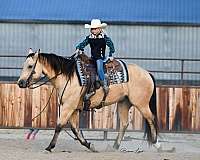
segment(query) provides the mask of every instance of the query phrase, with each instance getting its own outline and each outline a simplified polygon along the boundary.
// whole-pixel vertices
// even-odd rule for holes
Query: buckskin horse
[[[68,122],[70,122],[72,131],[79,141],[83,145],[92,151],[95,151],[94,145],[86,141],[80,132],[79,127],[77,122],[79,118],[79,110],[83,110],[83,100],[84,92],[86,88],[80,85],[78,76],[76,70],[77,63],[76,62],[77,57],[71,56],[70,58],[66,58],[54,54],[40,53],[40,51],[34,52],[30,49],[23,66],[19,80],[17,82],[20,88],[26,88],[30,86],[33,82],[41,78],[42,74],[46,76],[57,90],[58,91],[58,95],[61,100],[62,108],[61,106],[60,116],[57,121],[55,129],[54,135],[49,145],[46,150],[50,152],[55,146],[60,132],[66,124]],[[128,125],[128,116],[129,110],[131,106],[135,106],[141,113],[145,119],[146,123],[145,128],[145,132],[147,139],[149,143],[154,145],[160,147],[157,140],[158,133],[156,107],[156,90],[155,81],[152,75],[147,71],[143,69],[135,64],[128,64],[127,67],[128,75],[129,79],[127,83],[113,84],[109,86],[109,92],[105,100],[104,105],[101,105],[104,94],[102,87],[96,90],[96,94],[91,97],[90,102],[91,100],[90,108],[98,108],[117,103],[119,117],[120,119],[120,125],[117,137],[114,143],[113,148],[118,150],[122,139],[124,135],[126,129]]]

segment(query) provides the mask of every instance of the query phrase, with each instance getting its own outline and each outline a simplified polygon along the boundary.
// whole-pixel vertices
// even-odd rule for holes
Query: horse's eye
[[[28,68],[30,69],[34,66],[31,65],[29,65]]]

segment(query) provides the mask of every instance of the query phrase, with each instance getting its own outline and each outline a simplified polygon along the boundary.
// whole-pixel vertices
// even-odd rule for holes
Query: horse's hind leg
[[[146,121],[145,126],[146,124],[145,129],[145,134],[147,134],[147,139],[150,144],[155,144],[157,142],[157,138],[158,130],[156,117],[153,115],[149,107],[149,105],[145,105],[147,106],[141,106],[143,107],[136,106],[141,113],[144,117]]]
[[[126,98],[122,101],[118,102],[117,107],[118,107],[118,111],[120,122],[120,127],[118,133],[118,135],[114,143],[114,144],[113,148],[117,150],[117,148],[118,150],[120,145],[126,130],[128,126],[128,115],[129,109],[131,106],[131,105],[128,99]]]
[[[72,129],[71,127],[71,129],[72,131],[79,141],[79,142],[90,150],[94,152],[95,150],[93,146],[92,147],[90,142],[89,144],[80,132],[79,127],[79,111],[74,111],[74,113],[72,115],[69,120],[71,124]]]

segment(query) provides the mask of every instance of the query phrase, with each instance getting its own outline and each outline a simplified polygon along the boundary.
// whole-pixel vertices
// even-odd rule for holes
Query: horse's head
[[[33,52],[31,48],[29,49],[29,53],[23,65],[23,68],[20,76],[17,83],[18,83],[18,84],[20,88],[25,88],[29,86],[31,81],[32,81],[36,80],[40,78],[42,74],[42,67],[40,63],[39,62],[38,57],[39,59],[39,54],[40,50],[36,52]]]

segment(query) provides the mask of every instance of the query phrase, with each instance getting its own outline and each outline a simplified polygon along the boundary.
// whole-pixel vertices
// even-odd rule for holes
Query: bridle
[[[36,73],[35,70],[39,57],[39,54],[34,65],[32,68],[31,72],[28,78],[26,83],[28,88],[30,89],[34,89],[39,87],[47,83],[58,76],[59,75],[63,73],[61,72],[57,74],[53,77],[51,78],[47,78],[49,79],[44,82],[34,87],[32,86],[34,85],[46,78],[46,76],[42,77],[38,80],[36,82],[30,83],[32,79],[34,73],[35,74]],[[80,55],[75,53],[70,57],[68,58],[71,59],[73,59],[71,58],[77,59],[77,56]]]
[[[40,79],[35,82],[31,83],[33,76],[36,72],[35,73],[35,69],[39,58],[39,56],[36,60],[35,64],[33,66],[30,74],[28,78],[27,79],[26,83],[28,88],[30,89],[34,89],[39,87],[47,83],[58,76],[58,75],[63,74],[61,72],[57,74],[51,78],[49,80],[49,78],[45,81],[42,83],[38,85],[33,87],[33,85],[34,85],[46,78],[48,77],[46,76],[44,76],[40,78]]]
[[[31,72],[28,78],[27,79],[26,83],[28,88],[30,88],[30,86],[34,85],[29,83],[31,82],[31,81],[33,77],[33,74],[37,73],[35,71],[35,69],[37,64],[38,58],[39,57],[37,57],[36,61],[32,68]],[[35,84],[35,83],[34,82],[34,84]]]

